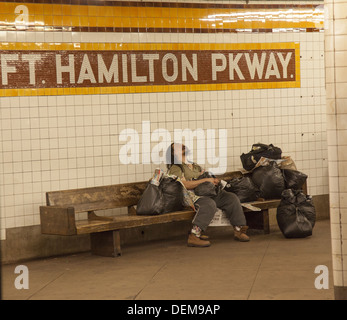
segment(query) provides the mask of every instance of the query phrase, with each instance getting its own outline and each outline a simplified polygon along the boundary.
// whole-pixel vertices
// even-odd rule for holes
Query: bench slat
[[[273,208],[277,208],[281,200],[279,199],[275,199],[271,200],[267,200],[261,201],[248,202],[253,206],[259,208],[263,210],[271,209]],[[244,211],[249,212],[247,211],[252,211],[245,207],[243,207]]]
[[[97,210],[104,210],[108,209],[133,206],[137,204],[149,181],[143,181],[145,182],[130,183],[114,185],[67,190],[48,192],[46,194],[46,198],[47,206],[74,207],[76,213]]]
[[[194,210],[185,210],[181,211],[152,216],[136,216],[122,215],[113,217],[113,220],[109,221],[95,220],[82,220],[76,221],[77,234],[84,234],[96,232],[101,232],[129,228],[144,226],[155,224],[166,223],[176,221],[192,220],[195,214]]]

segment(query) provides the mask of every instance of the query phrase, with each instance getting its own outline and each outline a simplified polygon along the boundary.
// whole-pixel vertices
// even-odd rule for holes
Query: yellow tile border
[[[75,51],[131,51],[129,50],[149,51],[172,50],[170,51],[181,50],[192,50],[196,51],[213,50],[249,50],[292,49],[299,49],[301,45],[297,42],[259,43],[50,43],[28,42],[0,42],[0,50],[17,50],[40,51],[56,51],[60,50]]]
[[[17,15],[14,9],[19,5],[27,6],[30,25],[40,27],[44,26],[61,27],[85,27],[96,28],[100,27],[131,28],[179,28],[216,29],[243,29],[248,28],[252,29],[293,28],[324,28],[324,11],[311,8],[302,9],[298,7],[280,8],[270,8],[265,10],[248,8],[241,9],[227,8],[188,8],[153,7],[121,6],[104,6],[57,4],[15,2],[8,2],[1,5],[0,13],[4,16],[0,21],[0,25],[14,26]],[[288,16],[283,12],[288,9]]]
[[[0,97],[27,96],[52,95],[75,95],[98,94],[108,94],[131,93],[145,93],[150,91],[154,93],[163,92],[176,92],[199,91],[209,91],[232,90],[268,89],[281,88],[296,88],[300,87],[300,81],[291,82],[272,82],[236,83],[200,84],[178,85],[135,86],[105,87],[95,87],[89,88],[90,87],[79,88],[51,88],[29,89],[0,89]],[[94,91],[91,94],[91,89]]]

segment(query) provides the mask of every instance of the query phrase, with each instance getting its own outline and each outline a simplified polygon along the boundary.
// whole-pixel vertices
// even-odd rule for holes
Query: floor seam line
[[[47,286],[51,284],[65,274],[65,272],[62,273],[57,276],[57,277],[50,281],[45,285],[34,293],[29,296],[26,300],[30,300],[33,296],[37,294],[47,287]]]
[[[137,300],[136,299],[142,292],[151,282],[156,276],[167,264],[167,262],[165,262],[155,273],[151,278],[138,293],[134,296],[133,300]]]
[[[260,269],[263,261],[270,245],[270,241],[268,241],[268,243],[264,253],[257,269],[256,274],[254,278],[254,280],[251,286],[249,293],[247,297],[247,300],[249,300],[251,294],[255,283],[257,279],[259,272]]]

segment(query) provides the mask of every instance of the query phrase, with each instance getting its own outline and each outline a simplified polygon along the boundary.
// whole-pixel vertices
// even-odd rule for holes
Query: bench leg
[[[245,215],[247,223],[250,229],[263,230],[264,234],[269,234],[270,232],[269,217],[269,210],[266,209],[264,210],[256,212],[254,211],[249,212],[245,212]]]
[[[92,254],[103,256],[112,257],[116,257],[121,255],[120,234],[119,229],[114,231],[109,231],[93,233],[90,234],[91,244],[91,250]]]
[[[269,215],[269,210],[267,209],[268,210],[264,210],[262,211],[263,217],[263,226],[264,234],[269,234],[270,232]]]

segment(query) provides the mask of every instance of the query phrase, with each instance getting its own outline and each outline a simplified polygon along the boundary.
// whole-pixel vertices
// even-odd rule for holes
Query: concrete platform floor
[[[250,243],[240,243],[233,240],[232,231],[227,228],[210,228],[212,246],[208,248],[191,248],[186,246],[186,239],[180,238],[170,239],[123,247],[123,255],[118,258],[106,258],[85,253],[25,262],[20,264],[27,266],[29,271],[29,289],[15,289],[14,282],[17,276],[13,271],[19,263],[2,266],[2,299],[7,300],[27,299],[32,300],[102,299],[131,300],[242,300],[281,300],[285,299],[306,300],[310,299],[325,300],[334,300],[333,288],[330,225],[329,220],[317,221],[312,237],[302,239],[285,239],[277,226],[272,227],[270,235],[252,232]],[[314,283],[317,276],[314,272],[317,265],[326,265],[329,271],[329,289],[316,289]]]

